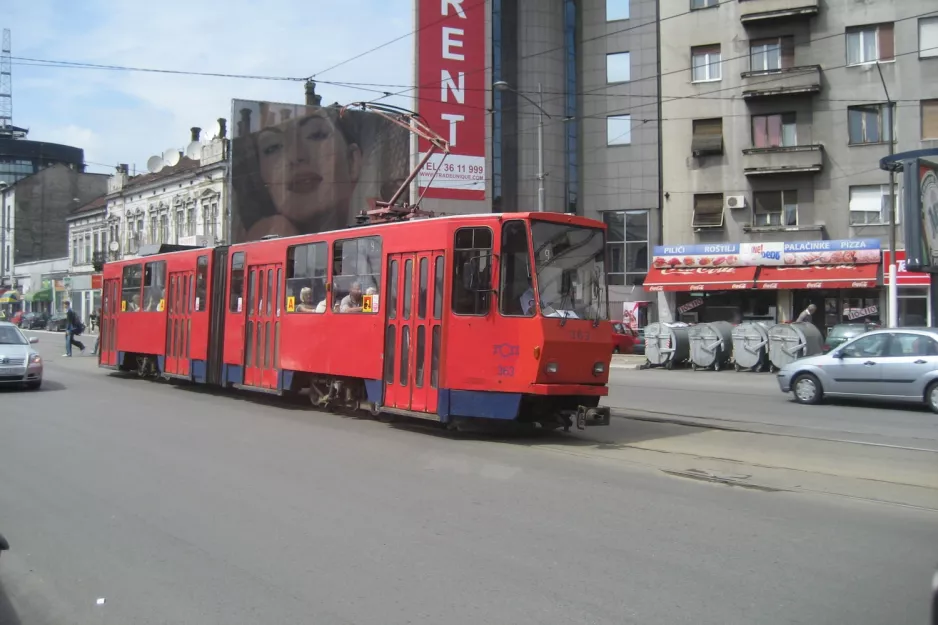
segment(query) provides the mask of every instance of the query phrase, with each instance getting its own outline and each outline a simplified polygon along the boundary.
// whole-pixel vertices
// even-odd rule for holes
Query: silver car
[[[7,386],[11,385],[24,386],[29,389],[39,389],[42,383],[43,373],[43,364],[40,354],[33,348],[33,344],[38,343],[38,338],[27,338],[16,325],[8,322],[0,322],[0,386]]]
[[[933,411],[938,413],[938,328],[896,328],[871,331],[854,338],[826,354],[799,359],[783,367],[776,376],[782,393],[794,392],[795,401],[805,404],[817,404],[826,396],[915,403],[924,403]]]

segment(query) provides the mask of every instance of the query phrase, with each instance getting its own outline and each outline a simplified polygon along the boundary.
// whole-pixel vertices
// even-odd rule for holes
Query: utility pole
[[[505,81],[497,81],[492,85],[495,90],[505,91],[506,90],[511,91],[520,96],[535,106],[539,110],[538,131],[537,137],[538,145],[538,171],[537,175],[538,183],[538,212],[544,212],[545,208],[545,194],[544,181],[546,174],[544,171],[544,146],[543,141],[544,117],[550,118],[551,116],[547,114],[543,107],[543,93],[541,83],[538,83],[538,102],[534,102],[531,98],[513,88],[510,84]]]
[[[888,268],[889,283],[888,288],[888,327],[893,328],[898,327],[898,296],[897,273],[897,218],[895,184],[895,171],[890,167],[889,217],[889,244],[890,260]],[[895,155],[895,104],[891,99],[883,75],[880,63],[877,61],[877,66],[886,97],[889,114],[888,123],[888,147],[890,156]]]

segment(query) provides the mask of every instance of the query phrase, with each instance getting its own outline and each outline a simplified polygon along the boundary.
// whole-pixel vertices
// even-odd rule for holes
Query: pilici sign
[[[653,268],[666,269],[701,267],[789,266],[832,265],[879,263],[881,259],[880,242],[876,239],[855,239],[795,242],[694,244],[692,245],[658,246],[654,248]]]

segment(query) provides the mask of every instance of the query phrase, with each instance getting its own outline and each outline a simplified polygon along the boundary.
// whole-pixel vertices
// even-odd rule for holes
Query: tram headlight
[[[600,362],[596,362],[593,367],[593,374],[596,376],[602,375],[606,369],[604,363]]]
[[[558,370],[558,366],[556,362],[552,362],[547,364],[546,368],[546,372],[549,374],[556,374]]]

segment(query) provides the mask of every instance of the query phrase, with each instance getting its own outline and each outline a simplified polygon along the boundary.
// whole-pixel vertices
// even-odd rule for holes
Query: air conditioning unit
[[[724,204],[725,208],[733,210],[741,209],[746,207],[746,196],[742,195],[730,195],[725,197]]]

